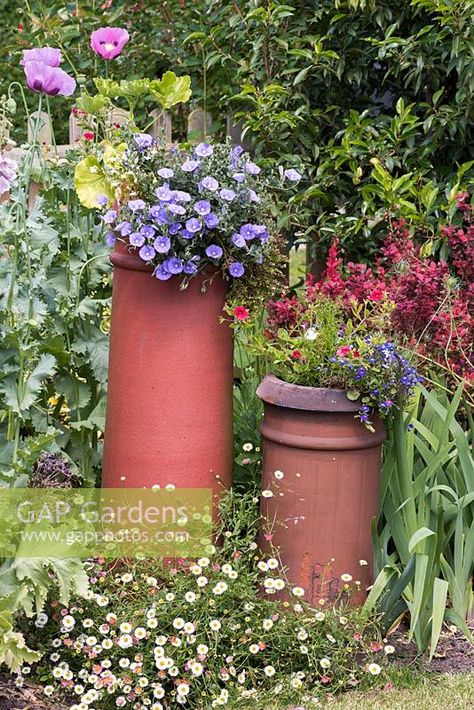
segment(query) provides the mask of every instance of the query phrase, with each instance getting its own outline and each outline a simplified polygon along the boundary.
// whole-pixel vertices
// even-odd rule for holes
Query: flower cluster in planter
[[[177,276],[185,287],[190,277],[202,273],[211,275],[220,269],[230,281],[253,277],[255,270],[268,268],[267,260],[274,256],[273,223],[269,218],[267,190],[267,182],[261,176],[261,170],[240,147],[230,143],[220,144],[201,143],[187,151],[166,147],[147,134],[135,133],[131,138],[112,174],[122,186],[120,203],[106,210],[101,218],[108,229],[107,240],[111,246],[117,238],[137,252],[140,259],[151,267],[154,278],[165,281]],[[298,181],[301,176],[291,169],[282,174],[281,187]],[[99,196],[99,203],[108,206],[106,196]]]
[[[402,408],[412,395],[421,379],[409,356],[378,327],[388,315],[386,303],[380,302],[375,310],[372,303],[368,312],[357,308],[349,318],[342,301],[326,296],[305,293],[301,296],[285,296],[268,304],[267,326],[264,332],[254,328],[249,310],[237,305],[232,312],[237,328],[252,352],[266,358],[269,368],[281,379],[301,386],[342,389],[350,400],[361,402],[358,415],[367,428],[372,429],[371,418],[374,412],[384,417],[395,409]]]
[[[324,693],[357,686],[371,686],[383,671],[394,648],[382,640],[375,624],[359,609],[346,607],[353,586],[358,584],[348,575],[341,575],[339,600],[334,604],[321,603],[314,610],[305,603],[303,589],[289,585],[277,556],[259,554],[254,538],[259,502],[250,492],[239,502],[230,494],[223,504],[235,517],[222,526],[222,545],[194,562],[179,560],[166,564],[154,560],[110,568],[100,559],[89,567],[90,587],[86,598],[77,598],[66,608],[54,602],[48,612],[38,620],[45,653],[43,675],[46,694],[60,700],[68,696],[70,710],[108,710],[114,708],[169,710],[174,708],[263,707],[276,701],[283,707],[301,703],[307,708],[316,707]],[[286,592],[288,602],[277,601],[276,594]]]

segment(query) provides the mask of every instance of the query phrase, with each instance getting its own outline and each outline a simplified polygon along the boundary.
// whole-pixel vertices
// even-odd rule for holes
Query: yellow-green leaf
[[[114,190],[103,167],[95,156],[88,156],[81,161],[76,165],[74,182],[77,194],[81,203],[86,207],[91,209],[98,208],[97,200],[100,195],[104,195],[108,197],[109,201],[113,201],[115,196]]]
[[[188,101],[191,95],[191,90],[190,86],[191,80],[188,75],[179,77],[173,72],[167,71],[160,80],[155,80],[150,83],[150,92],[154,99],[160,103],[163,108],[167,109],[178,103]]]

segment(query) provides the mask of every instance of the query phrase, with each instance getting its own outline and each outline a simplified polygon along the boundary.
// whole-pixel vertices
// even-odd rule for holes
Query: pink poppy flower
[[[59,94],[65,96],[69,96],[73,94],[76,88],[76,81],[60,68],[51,66],[35,61],[27,61],[24,66],[25,73],[28,87],[33,91],[42,92],[52,96]]]
[[[60,49],[47,47],[35,48],[27,50],[23,50],[23,57],[19,64],[24,67],[26,63],[32,61],[47,65],[51,67],[59,67],[62,60]]]
[[[130,37],[128,31],[122,28],[104,27],[93,32],[91,36],[91,46],[95,53],[104,59],[109,60],[114,59],[120,55],[125,45],[128,41]]]

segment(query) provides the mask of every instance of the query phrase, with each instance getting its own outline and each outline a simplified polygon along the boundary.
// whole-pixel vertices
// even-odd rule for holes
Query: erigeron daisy
[[[226,582],[221,581],[216,584],[212,590],[213,594],[218,595],[222,595],[228,588],[228,586]]]
[[[179,674],[179,669],[175,666],[171,666],[168,671],[168,674],[172,677],[177,677]]]
[[[165,696],[165,692],[163,688],[160,684],[159,684],[154,687],[153,694],[156,699],[161,699]]]
[[[261,560],[260,560],[257,565],[258,569],[263,572],[267,572],[268,570],[268,565],[265,561]]]
[[[130,623],[126,622],[124,622],[120,624],[119,628],[121,633],[129,634],[132,632],[133,628],[133,627]]]
[[[372,675],[376,675],[380,674],[381,670],[381,667],[376,663],[370,663],[367,668],[368,672]]]
[[[362,566],[367,566],[368,564],[368,563],[365,559],[361,559],[360,561],[359,559],[359,565]]]
[[[384,648],[384,650],[385,654],[390,655],[395,653],[395,647],[392,645],[386,645]]]
[[[98,595],[97,597],[96,595],[96,602],[98,606],[103,607],[107,606],[109,602],[109,601],[108,597],[102,595]]]
[[[75,618],[71,615],[67,615],[62,618],[61,623],[62,627],[67,630],[72,630],[74,627],[76,623]]]
[[[183,695],[188,695],[190,690],[188,685],[185,683],[181,683],[177,686],[177,690],[178,694]]]
[[[43,692],[47,697],[51,697],[53,695],[54,691],[54,687],[51,685],[47,685],[43,688]]]
[[[211,630],[216,631],[217,631],[221,629],[221,623],[219,620],[215,619],[214,619],[209,622],[209,626]]]
[[[150,706],[150,710],[164,710],[163,706],[161,703],[157,702],[158,703],[154,703]]]
[[[195,627],[193,623],[191,622],[186,622],[183,627],[184,634],[185,633],[189,635],[189,634],[193,634],[195,630]]]
[[[73,689],[74,693],[78,695],[82,695],[84,692],[84,686],[80,685],[81,684],[76,684]]]
[[[196,649],[198,655],[203,656],[207,655],[207,654],[209,650],[208,646],[205,644],[199,644]]]
[[[172,623],[174,628],[178,630],[182,629],[185,623],[184,619],[180,617],[178,617],[174,619]]]
[[[295,586],[297,587],[293,587],[292,592],[293,595],[297,597],[303,597],[305,593],[304,589],[301,587]]]
[[[123,707],[126,705],[127,701],[125,697],[123,696],[118,696],[116,699],[115,703],[118,708]]]
[[[134,636],[139,640],[141,640],[147,637],[147,632],[145,628],[141,627],[137,627],[134,632]]]
[[[194,592],[190,591],[187,591],[185,595],[185,601],[189,603],[194,603],[196,600],[196,595]]]
[[[138,685],[142,688],[144,688],[148,686],[149,682],[147,678],[143,676],[138,680]]]
[[[343,573],[345,574],[341,574],[341,580],[347,583],[348,582],[352,581],[352,579],[353,579],[351,575],[347,573]]]
[[[129,647],[133,646],[133,640],[130,634],[125,634],[121,636],[120,636],[117,643],[123,649],[129,648]]]
[[[323,621],[325,618],[325,613],[323,612],[316,612],[314,616],[314,618],[318,621]]]
[[[278,568],[279,564],[278,560],[275,558],[269,558],[267,562],[268,568],[273,570]]]
[[[272,578],[265,578],[263,583],[265,588],[268,589],[273,589],[275,586],[275,580]]]
[[[326,638],[332,643],[336,643],[336,639],[330,634],[326,634]]]
[[[156,618],[149,618],[147,621],[147,627],[151,629],[156,629],[158,625],[158,622]]]
[[[249,442],[243,444],[242,448],[245,452],[249,452],[253,450],[253,444]]]
[[[275,470],[274,474],[273,474],[276,479],[279,480],[283,479],[284,475],[284,473],[280,470]]]
[[[106,616],[106,620],[108,624],[114,625],[117,621],[117,616],[113,613],[108,613]]]
[[[178,648],[182,645],[182,641],[180,638],[176,637],[175,637],[170,640],[171,645],[177,648]]]
[[[153,577],[151,576],[146,578],[146,584],[149,586],[156,586],[158,582],[156,577]]]
[[[125,669],[129,667],[130,665],[130,661],[129,659],[125,657],[121,657],[119,660],[119,664],[120,668]]]
[[[308,634],[306,630],[304,629],[299,629],[297,633],[297,639],[301,641],[303,641],[307,639],[308,638]]]
[[[59,679],[62,678],[63,674],[63,669],[58,667],[54,667],[52,671],[52,675],[55,679]]]
[[[163,657],[155,658],[155,665],[158,670],[165,670],[167,669],[169,665],[168,660],[169,659],[164,656]]]
[[[113,641],[110,639],[104,639],[101,644],[103,649],[108,650],[112,648],[113,646]]]
[[[154,654],[155,658],[163,657],[165,655],[165,651],[163,647],[161,646],[156,646],[154,649]]]
[[[196,582],[199,588],[200,587],[201,588],[207,585],[208,584],[208,580],[207,577],[200,575],[202,576],[197,577]]]
[[[326,670],[327,669],[329,669],[331,665],[331,661],[327,658],[325,657],[321,659],[319,663],[322,668]]]
[[[167,593],[165,596],[166,601],[171,602],[175,600],[175,595],[172,593]]]
[[[255,654],[257,654],[259,651],[260,650],[258,644],[254,644],[256,643],[249,645],[249,649],[250,653]]]
[[[129,573],[125,573],[120,578],[123,583],[128,583],[133,581],[133,574]]]
[[[272,491],[268,489],[266,489],[262,491],[261,495],[265,498],[270,498],[274,496],[274,495]]]
[[[339,619],[339,623],[340,621],[341,625],[346,625],[348,623],[348,619],[346,617],[342,616]]]
[[[304,656],[304,654],[308,654],[308,647],[305,645],[300,645],[300,651]]]
[[[291,680],[291,686],[295,689],[299,689],[301,688],[303,684],[300,678],[296,677]]]
[[[96,645],[97,643],[97,638],[94,636],[90,636],[86,638],[86,645],[90,647],[92,647]]]
[[[285,584],[284,580],[278,578],[274,580],[274,588],[278,591],[280,591],[284,589],[285,588]]]
[[[271,619],[264,619],[262,622],[262,626],[264,629],[265,630],[269,630],[273,627],[274,623]]]
[[[205,567],[209,565],[210,563],[210,561],[208,557],[203,557],[198,560],[198,565],[202,566],[200,567]]]
[[[167,639],[164,635],[160,635],[155,638],[155,644],[158,646],[164,646],[166,643]]]
[[[93,619],[87,618],[82,621],[82,626],[86,629],[90,628],[94,626],[94,622]]]
[[[56,662],[59,660],[60,656],[60,654],[56,652],[50,655],[50,660],[55,663]]]
[[[229,579],[234,580],[238,578],[238,574],[236,570],[231,570],[228,575]]]
[[[198,662],[193,662],[190,667],[192,674],[197,677],[202,675],[204,668],[202,664]]]
[[[190,572],[194,575],[200,575],[202,571],[202,566],[201,566],[197,564],[194,564],[190,566]]]
[[[229,563],[226,563],[222,565],[222,573],[228,575],[230,571],[232,571],[233,568],[232,567]]]
[[[264,672],[267,677],[271,677],[275,675],[276,671],[274,667],[272,665],[268,665],[264,667]]]

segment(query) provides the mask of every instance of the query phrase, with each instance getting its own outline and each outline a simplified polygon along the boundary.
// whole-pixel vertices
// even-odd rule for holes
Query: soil
[[[0,710],[66,710],[67,706],[58,704],[58,700],[50,701],[44,695],[42,686],[38,684],[32,683],[25,679],[24,684],[22,688],[17,688],[12,678],[2,674],[0,677]]]
[[[440,674],[474,673],[474,645],[467,640],[460,631],[446,631],[442,633],[437,649],[431,661],[427,655],[422,657],[418,656],[415,644],[407,639],[407,629],[401,629],[390,636],[389,642],[395,646],[396,650],[394,657],[394,662],[404,665],[416,662],[424,671]],[[474,627],[470,630],[474,632]]]

